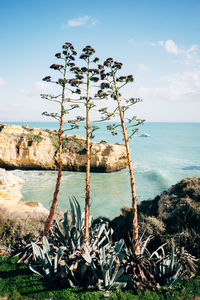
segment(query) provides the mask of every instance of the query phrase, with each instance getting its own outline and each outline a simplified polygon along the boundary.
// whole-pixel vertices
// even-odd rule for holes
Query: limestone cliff
[[[0,124],[0,167],[8,168],[33,169],[46,169],[53,170],[57,169],[58,163],[58,155],[57,151],[58,147],[58,136],[56,131],[52,130],[43,130],[38,128],[30,129],[26,127],[22,127],[17,125],[12,125]],[[111,144],[95,142],[91,142],[91,172],[111,172],[120,170],[126,167],[127,165],[126,153],[124,145]],[[84,171],[86,163],[85,146],[85,141],[83,137],[75,135],[74,136],[64,135],[63,144],[63,170]]]
[[[24,182],[22,179],[14,175],[10,172],[5,171],[4,169],[0,169],[0,201],[8,201],[8,204],[10,200],[11,201],[16,202],[20,200],[22,196],[21,195],[21,189]]]
[[[21,201],[21,191],[23,183],[24,183],[22,179],[12,174],[12,172],[0,168],[0,254],[6,254],[8,253],[6,245],[10,244],[31,242],[29,240],[36,240],[43,231],[45,222],[47,218],[48,214],[48,210],[44,208],[42,204],[34,201],[26,202]]]
[[[38,213],[43,215],[47,215],[48,213],[47,209],[44,208],[41,203],[30,201],[32,202],[26,202],[20,201],[21,197],[22,197],[21,192],[22,187],[24,183],[24,181],[20,178],[19,177],[14,175],[10,172],[0,168],[0,208],[6,209],[10,212],[17,212],[23,216],[31,213],[32,214]]]

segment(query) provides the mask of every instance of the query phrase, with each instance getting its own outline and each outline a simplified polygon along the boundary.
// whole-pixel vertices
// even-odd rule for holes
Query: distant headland
[[[8,169],[15,169],[15,168],[27,170],[56,170],[58,165],[58,155],[57,151],[58,147],[58,131],[49,129],[44,130],[37,128],[29,129],[29,127],[25,125],[23,126],[7,124],[0,124],[0,167]],[[114,144],[110,144],[103,142],[91,142],[91,172],[112,172],[124,169],[127,165],[127,159],[124,145]],[[85,171],[86,160],[85,141],[83,137],[79,135],[72,135],[74,136],[63,134],[63,170],[76,171]]]

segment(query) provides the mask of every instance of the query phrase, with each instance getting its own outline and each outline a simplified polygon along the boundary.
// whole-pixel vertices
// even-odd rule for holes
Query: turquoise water
[[[200,123],[145,123],[140,129],[139,133],[135,135],[130,144],[134,168],[138,201],[152,199],[158,194],[170,187],[173,184],[185,177],[197,176],[200,177]],[[120,208],[124,205],[131,205],[128,169],[118,172],[107,174],[91,173],[91,212],[93,216],[103,215],[109,217],[114,217],[120,213]],[[14,173],[23,178],[25,182],[22,193],[24,201],[35,200],[41,202],[45,207],[49,208],[51,202],[56,180],[56,171],[27,171],[15,170]],[[59,207],[65,211],[69,206],[68,198],[73,195],[80,201],[82,208],[84,204],[85,173],[73,172],[64,171],[62,179],[61,192],[59,198]],[[101,124],[101,129],[97,131],[95,140],[99,141],[104,140],[111,143],[123,143],[120,136],[112,136],[106,129],[106,124]],[[52,122],[27,122],[30,128],[36,127],[56,129],[58,125]],[[151,137],[139,137],[142,132],[147,132]],[[72,133],[75,134],[84,134],[82,130]],[[21,125],[25,123],[17,123]]]

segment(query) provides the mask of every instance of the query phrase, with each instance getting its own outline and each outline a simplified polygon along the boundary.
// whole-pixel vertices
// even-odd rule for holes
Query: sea
[[[138,203],[144,200],[154,199],[154,197],[162,192],[185,177],[200,176],[200,123],[156,123],[146,122],[139,130],[130,141],[130,146],[136,185],[136,191]],[[120,171],[111,173],[91,173],[91,215],[94,217],[102,216],[112,218],[120,214],[122,206],[131,206],[130,182],[128,168]],[[29,201],[34,200],[43,204],[46,208],[50,208],[56,181],[57,171],[33,171],[13,170],[14,174],[21,177],[25,182],[22,191],[23,201]],[[65,212],[69,207],[69,198],[75,196],[79,202],[82,208],[84,208],[85,187],[85,172],[79,172],[63,171],[60,193],[58,199],[58,207]],[[94,141],[105,141],[109,143],[123,143],[122,135],[113,136],[106,128],[108,124],[102,123],[97,125],[101,128],[96,131]],[[11,122],[20,125],[26,124],[31,128],[54,129],[58,129],[58,123],[54,122]],[[84,135],[84,129],[82,128],[75,131],[65,132],[68,134],[79,134]]]

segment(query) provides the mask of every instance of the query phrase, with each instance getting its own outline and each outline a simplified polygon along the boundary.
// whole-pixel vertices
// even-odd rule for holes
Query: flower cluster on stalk
[[[67,42],[62,46],[63,50],[64,51],[56,53],[55,56],[58,59],[63,60],[65,64],[57,64],[55,63],[50,66],[50,69],[56,70],[60,72],[64,77],[63,78],[59,78],[57,81],[53,81],[50,75],[43,78],[43,81],[55,83],[61,85],[63,88],[68,83],[72,86],[74,87],[75,85],[76,87],[82,82],[77,82],[76,79],[82,79],[80,78],[76,78],[67,80],[65,77],[65,69],[66,67],[71,68],[71,70],[75,67],[75,63],[74,63],[77,53],[74,49],[73,45],[71,43]]]

